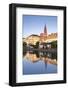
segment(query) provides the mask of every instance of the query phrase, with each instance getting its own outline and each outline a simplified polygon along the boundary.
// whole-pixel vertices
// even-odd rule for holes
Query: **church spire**
[[[46,24],[44,28],[44,33],[48,34],[47,33],[47,29]]]

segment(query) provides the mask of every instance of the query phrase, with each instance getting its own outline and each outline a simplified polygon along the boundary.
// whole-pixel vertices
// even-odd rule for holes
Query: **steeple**
[[[47,36],[47,29],[46,24],[44,28],[44,32]]]

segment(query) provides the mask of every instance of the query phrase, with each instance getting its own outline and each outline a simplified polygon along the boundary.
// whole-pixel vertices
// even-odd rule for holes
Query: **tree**
[[[39,42],[36,42],[35,48],[39,48]]]
[[[23,42],[23,47],[26,47],[27,45],[27,43],[25,42]]]
[[[51,47],[53,48],[57,48],[57,41],[53,41],[52,43],[51,41]]]
[[[25,42],[23,42],[23,51],[26,51],[27,49],[27,43]]]

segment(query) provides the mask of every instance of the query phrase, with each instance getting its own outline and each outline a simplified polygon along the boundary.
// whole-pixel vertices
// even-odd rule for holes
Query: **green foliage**
[[[51,48],[57,48],[57,41],[53,41],[52,43],[51,41]]]
[[[39,48],[39,42],[36,42],[35,48]]]
[[[23,50],[25,51],[27,48],[27,43],[25,42],[23,42]]]
[[[38,47],[39,49],[39,42],[36,42],[36,45],[29,44],[31,45],[29,46],[33,46],[32,47],[37,49]]]

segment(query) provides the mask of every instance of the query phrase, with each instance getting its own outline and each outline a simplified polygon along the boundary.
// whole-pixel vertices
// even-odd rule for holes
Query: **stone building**
[[[48,33],[46,25],[45,24],[44,31],[43,33],[40,33],[40,42],[39,40],[40,44],[39,42],[39,48],[43,48],[43,49],[47,48],[51,48],[51,42],[56,41],[57,41],[57,33],[53,33],[49,34]]]
[[[43,33],[40,33],[40,43],[42,43],[46,41],[47,39],[47,34],[48,36],[47,29],[46,25],[45,24],[44,31]]]
[[[37,42],[39,42],[39,47],[42,48],[46,48],[46,46],[50,48],[51,47],[50,43],[54,41],[57,41],[58,37],[57,33],[54,33],[48,34],[48,31],[46,26],[45,24],[44,31],[45,32],[38,34],[40,35],[37,35],[33,34],[25,38],[23,38],[23,41],[27,43],[27,45],[28,45],[32,44],[30,45],[36,45]]]
[[[49,42],[56,41],[57,39],[57,33],[53,33],[49,34],[48,33],[46,25],[45,24],[44,31],[43,33],[40,33],[40,43],[44,43],[44,42],[48,43]]]
[[[33,34],[29,36],[28,37],[23,39],[23,41],[27,43],[27,45],[33,44],[31,45],[36,45],[36,42],[39,42],[40,40],[39,36],[34,34]]]

